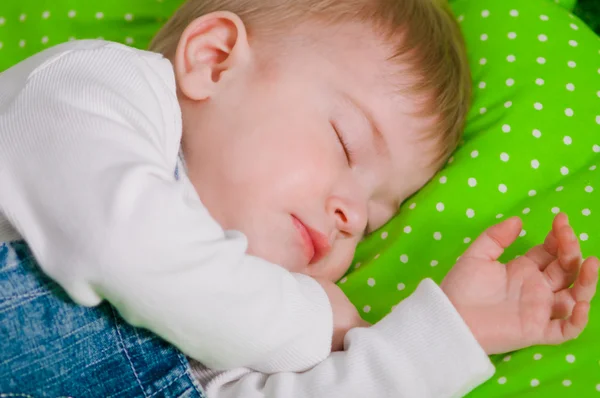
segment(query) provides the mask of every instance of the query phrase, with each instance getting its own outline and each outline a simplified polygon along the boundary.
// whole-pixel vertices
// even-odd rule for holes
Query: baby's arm
[[[192,184],[184,175],[179,183],[173,178],[181,133],[181,121],[170,64],[156,55],[137,53],[116,45],[99,42],[83,42],[56,48],[0,76],[0,146],[0,207],[29,245],[44,271],[64,288],[73,300],[82,305],[95,306],[106,298],[129,323],[149,329],[181,349],[184,353],[217,369],[249,367],[266,372],[306,370],[328,357],[332,335],[332,311],[326,294],[319,284],[309,277],[290,273],[276,265],[246,254],[247,242],[243,234],[223,231],[199,200]],[[38,67],[30,76],[32,62]]]
[[[346,335],[344,351],[335,353],[314,368],[304,373],[283,373],[267,375],[245,369],[234,370],[220,373],[196,367],[200,382],[204,385],[209,398],[316,398],[320,397],[335,398],[360,397],[395,398],[407,397],[432,398],[442,398],[462,396],[492,376],[494,367],[446,296],[434,282],[428,279],[422,282],[414,293],[402,302],[384,319],[370,328],[355,328]]]

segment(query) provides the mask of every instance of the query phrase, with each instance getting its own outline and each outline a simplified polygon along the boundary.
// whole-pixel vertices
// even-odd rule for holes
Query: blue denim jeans
[[[94,308],[88,308],[76,305],[59,286],[41,272],[27,245],[23,242],[0,243],[0,397],[171,397],[204,398],[203,391],[193,377],[186,357],[175,348],[148,331],[132,327],[123,321],[114,308],[107,303]]]

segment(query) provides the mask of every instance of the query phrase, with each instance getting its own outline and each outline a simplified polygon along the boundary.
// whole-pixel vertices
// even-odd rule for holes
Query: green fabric
[[[505,261],[542,242],[558,209],[567,212],[578,235],[585,255],[600,255],[600,170],[595,169],[600,162],[600,47],[598,39],[587,27],[555,3],[541,0],[456,0],[452,4],[464,31],[474,78],[474,105],[469,115],[464,141],[450,164],[421,191],[405,203],[398,216],[359,247],[353,272],[341,281],[341,285],[366,319],[374,322],[389,312],[392,306],[409,295],[423,278],[430,277],[439,282],[472,240],[487,227],[510,216],[519,215],[524,221],[525,234],[502,256]],[[493,378],[469,396],[482,398],[529,396],[541,397],[574,396],[587,397],[600,396],[600,348],[597,343],[600,332],[600,299],[593,301],[590,325],[579,339],[558,347],[535,347],[492,358],[498,369]],[[573,116],[566,116],[567,109],[573,110]],[[501,183],[507,188],[505,194],[500,190]],[[537,102],[543,106],[541,110],[534,109]]]
[[[351,271],[340,284],[367,320],[375,322],[389,312],[393,305],[409,295],[423,278],[430,277],[439,282],[471,241],[490,225],[513,214],[523,217],[525,233],[502,259],[510,259],[542,241],[557,210],[566,211],[580,238],[585,255],[600,255],[600,170],[596,170],[600,153],[600,48],[598,38],[580,21],[568,13],[575,1],[531,0],[453,0],[452,6],[460,20],[466,37],[475,85],[474,105],[469,115],[464,142],[453,157],[453,161],[420,192],[407,201],[396,218],[361,244]],[[182,0],[111,0],[82,2],[75,0],[23,0],[0,2],[0,71],[40,50],[71,38],[103,38],[144,48],[161,24]],[[600,397],[600,349],[596,342],[600,329],[600,298],[593,302],[590,325],[579,339],[559,347],[534,347],[504,356],[493,356],[498,371],[492,379],[469,396],[485,398],[513,396],[550,397],[565,396]],[[536,103],[542,104],[541,111],[534,108]],[[506,186],[506,193],[500,190],[501,183]]]

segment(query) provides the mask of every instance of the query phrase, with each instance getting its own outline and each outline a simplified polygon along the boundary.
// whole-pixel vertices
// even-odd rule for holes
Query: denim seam
[[[178,376],[167,384],[156,391],[151,395],[148,397],[153,397],[157,394],[174,384],[174,383],[178,381],[183,377],[185,376],[185,373]]]
[[[206,395],[203,388],[196,378],[191,370],[189,363],[186,357],[181,353],[178,354],[178,359],[180,363],[184,366],[186,373],[188,377],[191,381],[193,386],[198,393],[201,397],[205,397]]]
[[[16,303],[10,305],[9,307],[5,308],[0,307],[0,313],[2,313],[8,311],[13,310],[16,308],[28,303],[33,300],[37,298],[42,297],[51,293],[53,293],[53,291],[47,291],[43,293],[35,295],[30,294],[19,296],[20,295],[6,297],[6,300],[2,300],[2,302],[17,298],[23,298],[27,297],[30,299],[26,301],[19,301]]]
[[[114,308],[111,305],[111,311],[115,320],[115,324],[118,336],[133,373],[144,396],[144,397],[149,398],[144,388],[132,362],[125,343],[122,337],[120,329],[118,316],[115,312]]]

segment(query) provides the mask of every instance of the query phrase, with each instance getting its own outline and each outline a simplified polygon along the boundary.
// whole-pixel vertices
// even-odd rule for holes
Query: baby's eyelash
[[[344,151],[348,162],[348,166],[352,166],[354,157],[354,153],[350,147],[347,143],[343,136],[338,130],[334,124],[332,122],[332,126]]]

